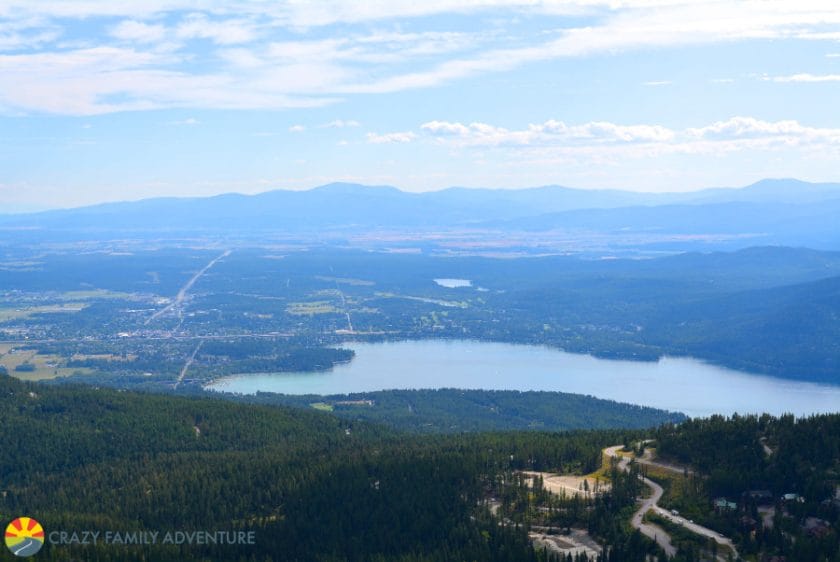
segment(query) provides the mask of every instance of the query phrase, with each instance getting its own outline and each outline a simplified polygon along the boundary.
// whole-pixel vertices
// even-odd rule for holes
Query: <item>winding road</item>
[[[658,502],[661,498],[664,492],[661,486],[647,478],[643,478],[643,482],[653,491],[650,497],[643,499],[639,508],[634,514],[631,520],[631,525],[638,530],[644,535],[655,541],[669,557],[674,556],[678,550],[672,544],[670,535],[660,527],[643,521],[644,516],[651,508],[658,508]],[[618,451],[624,447],[621,444],[604,449],[604,454],[611,458],[619,458],[618,468],[622,470],[628,470],[629,458],[619,454]]]
[[[642,480],[652,491],[652,495],[642,500],[641,506],[634,514],[631,520],[631,525],[646,536],[652,539],[665,551],[668,556],[673,556],[677,550],[672,544],[670,535],[660,527],[643,521],[644,514],[651,510],[675,524],[679,525],[696,534],[712,539],[720,545],[730,548],[737,560],[738,556],[737,550],[731,540],[714,531],[670,512],[659,506],[658,503],[663,494],[663,489],[659,484],[643,476]],[[618,454],[623,445],[618,445],[603,449],[604,454],[612,458],[619,458],[618,467],[626,471],[631,458]],[[648,450],[645,457],[639,461],[643,464],[660,468],[681,474],[685,473],[686,469],[672,465],[653,461]],[[726,560],[723,556],[719,555],[718,560]]]

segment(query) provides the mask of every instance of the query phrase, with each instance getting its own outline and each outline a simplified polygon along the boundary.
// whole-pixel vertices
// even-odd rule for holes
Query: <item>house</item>
[[[722,497],[714,499],[714,506],[715,512],[719,514],[730,511],[735,511],[738,507],[737,503],[728,501],[726,497]]]

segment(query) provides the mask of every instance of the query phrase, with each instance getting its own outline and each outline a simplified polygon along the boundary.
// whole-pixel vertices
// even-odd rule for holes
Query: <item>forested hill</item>
[[[737,416],[690,420],[677,426],[664,426],[655,432],[657,455],[693,469],[682,485],[660,472],[656,477],[668,488],[665,505],[734,540],[743,559],[763,561],[774,560],[793,562],[840,562],[840,413],[796,419],[792,416]]]
[[[50,560],[418,560],[537,560],[523,529],[501,526],[482,506],[498,473],[523,468],[592,471],[600,464],[600,448],[626,438],[618,432],[562,434],[531,433],[489,434],[443,438],[407,438],[364,423],[349,424],[330,415],[284,408],[237,404],[220,400],[151,395],[80,387],[46,387],[0,376],[0,516],[6,522],[26,513],[49,530],[180,531],[254,531],[257,544],[246,546],[63,547],[47,544],[38,559]]]
[[[835,495],[840,458],[837,414],[800,419],[761,416],[692,420],[647,431],[511,432],[424,436],[400,434],[363,422],[349,422],[315,411],[234,403],[215,399],[152,395],[84,387],[44,386],[0,376],[0,522],[24,515],[36,518],[47,531],[152,532],[254,532],[252,545],[45,545],[38,560],[94,560],[375,561],[424,562],[458,560],[513,562],[568,562],[530,546],[529,525],[585,530],[605,548],[599,562],[663,562],[666,557],[627,524],[641,490],[635,464],[627,473],[605,466],[612,489],[588,498],[553,496],[523,479],[522,470],[588,475],[602,466],[602,448],[654,437],[659,453],[697,471],[667,485],[666,502],[736,541],[739,551],[761,561],[774,554],[796,562],[837,562],[840,519]],[[775,525],[755,533],[758,510],[776,509]],[[716,513],[712,501],[721,494],[738,504],[731,513]],[[768,490],[769,504],[755,505],[750,490]],[[697,561],[693,546],[672,561]],[[797,494],[792,502],[779,497],[789,493]]]
[[[476,431],[528,430],[618,429],[625,428],[643,429],[686,420],[685,414],[576,394],[558,392],[470,390],[454,389],[392,390],[342,395],[323,396],[309,395],[294,396],[260,392],[255,395],[224,395],[231,399],[250,403],[284,405],[327,410],[340,418],[381,423],[403,431],[418,433],[455,433]]]

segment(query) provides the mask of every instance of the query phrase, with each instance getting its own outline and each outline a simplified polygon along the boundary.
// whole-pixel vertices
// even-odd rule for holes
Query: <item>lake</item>
[[[239,375],[223,378],[207,386],[212,389],[246,394],[261,391],[289,394],[341,394],[388,389],[445,388],[512,390],[541,390],[588,394],[596,397],[679,411],[695,417],[719,414],[767,412],[773,414],[789,412],[799,415],[840,410],[840,387],[787,380],[735,371],[688,358],[664,358],[657,362],[641,362],[600,359],[588,355],[568,353],[542,346],[451,340],[424,340],[376,343],[347,343],[342,346],[354,350],[357,356],[351,361],[324,372]]]

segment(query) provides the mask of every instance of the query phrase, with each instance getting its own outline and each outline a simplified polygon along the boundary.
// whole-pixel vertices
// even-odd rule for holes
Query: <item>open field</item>
[[[0,308],[0,322],[5,322],[13,320],[26,319],[36,314],[51,313],[74,313],[79,312],[88,306],[86,303],[70,302],[63,304],[52,304],[48,305],[14,308]]]
[[[320,411],[331,412],[334,410],[334,406],[330,404],[323,402],[317,402],[309,404],[312,408]]]
[[[315,301],[311,302],[304,302],[290,303],[286,310],[290,315],[305,316],[324,314],[329,314],[341,312],[337,308],[328,302],[324,301]]]
[[[58,297],[64,300],[79,300],[102,299],[126,299],[139,298],[139,296],[130,293],[106,290],[104,289],[94,289],[90,290],[67,291],[63,293]]]
[[[21,379],[31,381],[44,380],[80,374],[89,374],[91,369],[62,367],[63,359],[55,355],[41,355],[35,350],[25,350],[15,351],[13,347],[5,344],[0,347],[0,365],[6,368],[7,372],[11,375]],[[35,368],[31,371],[19,371],[14,369],[23,364],[29,364]]]
[[[609,484],[588,475],[584,476],[566,475],[555,474],[546,472],[539,472],[525,471],[521,473],[533,479],[540,475],[543,479],[544,488],[550,492],[560,496],[564,495],[568,497],[579,495],[593,494],[607,491],[609,488]]]

